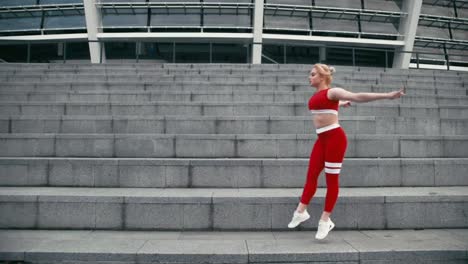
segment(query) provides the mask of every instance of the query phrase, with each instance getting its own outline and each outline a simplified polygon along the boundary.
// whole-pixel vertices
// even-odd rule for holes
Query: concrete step
[[[28,72],[35,73],[69,73],[73,74],[88,73],[164,73],[168,74],[175,73],[206,73],[206,69],[198,68],[193,68],[155,67],[128,67],[124,65],[121,65],[117,67],[102,67],[98,68],[94,67],[67,67],[65,66],[61,68],[27,68],[9,67],[11,68],[0,67],[0,73],[23,74]],[[310,72],[311,67],[293,69],[295,68],[283,68],[285,69],[263,67],[247,68],[225,67],[210,68],[208,72],[229,74],[238,73],[256,73],[260,74],[269,73],[295,73],[299,72],[306,73]],[[347,74],[351,74],[358,71],[351,69],[345,70],[341,69],[340,73]],[[456,77],[459,75],[450,75]]]
[[[297,77],[293,76],[283,76],[273,75],[269,76],[265,75],[224,75],[226,74],[214,75],[209,74],[203,75],[168,75],[158,76],[153,74],[143,75],[61,75],[50,76],[44,75],[33,75],[30,74],[22,76],[14,76],[0,77],[0,82],[14,82],[18,83],[25,82],[72,82],[77,83],[93,81],[112,81],[116,82],[123,81],[148,82],[186,82],[190,81],[199,82],[222,82],[235,83],[258,82],[292,83],[299,82],[307,83],[307,75],[302,75]],[[371,82],[371,84],[376,82]]]
[[[69,63],[65,64],[26,64],[12,63],[0,65],[0,69],[7,70],[27,71],[28,70],[76,70],[98,70],[102,69],[111,70],[129,69],[142,70],[202,70],[217,70],[221,69],[244,70],[265,70],[278,71],[293,70],[310,71],[312,64],[260,64],[258,65],[248,64],[183,64],[179,63],[175,64],[151,64],[140,62],[138,63],[123,63],[114,64],[110,63],[104,64],[73,64]],[[334,66],[338,73],[345,72],[352,72],[356,74],[370,73],[375,74],[382,74],[380,73],[399,75],[417,74],[430,75],[460,75],[465,73],[461,72],[441,70],[421,69],[402,69],[366,67],[338,66]]]
[[[265,263],[317,263],[340,264],[411,263],[454,264],[465,264],[468,260],[467,254],[468,246],[468,229],[436,229],[414,230],[404,230],[389,230],[331,231],[324,243],[314,239],[315,231],[252,231],[248,232],[230,231],[125,231],[53,230],[0,230],[0,241],[9,241],[9,243],[0,243],[0,260],[24,263],[141,263],[194,264],[202,263],[207,264],[227,263],[232,264]]]
[[[187,72],[157,71],[139,72],[134,70],[130,71],[123,70],[110,72],[103,71],[83,72],[56,72],[58,71],[42,72],[0,72],[0,81],[6,82],[19,80],[24,81],[73,80],[77,81],[82,80],[127,80],[150,80],[154,81],[161,80],[171,80],[175,81],[186,80],[202,80],[206,81],[225,80],[252,81],[255,77],[259,81],[272,81],[281,82],[301,80],[308,78],[309,73],[300,71],[274,72],[252,71],[246,71],[242,72],[236,71],[211,71],[207,72],[197,71]],[[390,76],[382,74],[378,75],[359,75],[342,73],[333,78],[340,81],[348,82],[395,83],[400,83],[425,82],[444,83],[450,85],[464,85],[464,77],[460,76],[434,76],[430,75],[412,76]]]
[[[190,83],[184,82],[157,82],[153,83],[143,82],[123,82],[87,82],[75,83],[71,82],[53,83],[0,83],[0,91],[3,92],[99,92],[162,92],[205,92],[209,93],[226,92],[232,93],[237,92],[293,92],[297,91],[304,92],[308,92],[311,96],[316,90],[303,82],[291,84],[265,83],[256,83],[252,82],[244,83],[237,83],[194,82]],[[468,96],[468,87],[458,87],[453,88],[444,86],[438,87],[418,86],[406,86],[406,92],[408,96],[417,95]],[[388,92],[401,89],[402,84],[338,84],[337,82],[336,87],[344,87],[348,90],[354,92]]]
[[[383,80],[377,80],[376,84],[380,84],[384,85],[389,84],[398,84],[411,87],[417,87],[415,86],[424,87],[432,87],[437,88],[442,87],[455,89],[458,88],[467,88],[468,84],[466,84],[462,81],[454,82],[456,81],[449,82],[445,81],[423,80],[413,80],[413,79],[406,81],[400,81],[385,79],[381,79]]]
[[[85,133],[106,134],[145,134],[149,133],[170,134],[299,134],[316,133],[310,116],[185,116],[164,115],[160,116],[111,116],[35,115],[12,115],[10,116],[0,116],[0,133],[51,133],[74,134]],[[340,124],[348,134],[396,134],[419,135],[468,135],[468,118],[433,118],[429,119],[416,117],[366,116],[348,116],[339,116]]]
[[[405,84],[406,90],[406,95],[433,95],[440,96],[438,95],[447,96],[468,96],[468,87],[450,87],[442,86],[434,87],[417,85],[419,86],[406,86]],[[387,92],[401,89],[402,85],[400,84],[378,84],[376,85],[372,85],[372,89],[367,89],[363,87],[354,86],[347,89],[354,92]]]
[[[57,71],[74,70],[119,70],[123,69],[134,70],[170,70],[185,71],[208,70],[253,70],[276,71],[292,70],[301,71],[310,71],[313,65],[311,64],[224,64],[213,63],[211,64],[201,64],[203,63],[189,64],[177,63],[159,64],[138,62],[140,63],[122,63],[90,64],[61,64],[57,63],[45,64],[25,64],[12,63],[0,65],[0,70],[15,70],[19,71],[34,70],[53,70]],[[404,75],[438,75],[453,76],[466,74],[465,72],[457,71],[452,71],[433,69],[404,69],[388,68],[366,67],[357,67],[349,66],[333,65],[338,73],[345,72],[352,72],[357,74],[362,73]]]
[[[113,75],[105,74],[97,75],[93,74],[81,75],[64,74],[60,75],[34,75],[29,74],[22,76],[11,75],[0,77],[0,83],[8,84],[9,83],[35,83],[39,82],[48,83],[68,83],[111,82],[146,82],[150,83],[163,82],[173,82],[177,83],[186,82],[212,82],[210,83],[223,82],[230,84],[239,83],[243,84],[250,83],[256,83],[260,84],[265,83],[282,84],[301,84],[308,85],[308,75],[261,75],[257,74],[241,75],[233,75],[225,74],[213,75],[209,74],[203,75],[188,75],[184,74],[176,75],[157,75],[153,74],[141,75]],[[421,78],[418,80],[411,78],[409,80],[393,79],[389,78],[385,79],[381,79],[377,77],[360,78],[343,76],[334,78],[334,83],[339,84],[392,84],[403,85],[413,87],[421,86],[459,88],[467,85],[462,79],[449,81],[445,80],[434,80],[430,77],[425,79]]]
[[[170,158],[162,159],[146,158],[142,159],[130,158],[5,158],[0,158],[0,186],[100,187],[174,188],[302,188],[305,181],[309,162],[308,158],[272,159],[176,159]],[[449,186],[468,186],[468,178],[465,171],[468,166],[468,158],[381,158],[377,159],[353,158],[346,158],[340,176],[340,187],[403,187],[424,186],[428,187]],[[325,178],[323,172],[319,179],[319,187],[326,187]]]
[[[271,79],[280,79],[301,80],[308,77],[309,70],[285,70],[251,69],[242,70],[234,69],[213,69],[208,72],[198,69],[188,70],[166,69],[161,69],[157,70],[151,69],[145,69],[124,68],[111,70],[101,69],[83,69],[79,70],[75,69],[49,70],[35,70],[19,71],[13,70],[5,71],[0,68],[0,79],[4,81],[21,79],[23,78],[33,80],[62,79],[66,78],[75,80],[80,79],[92,79],[99,80],[103,78],[111,80],[117,78],[125,77],[138,80],[145,79],[152,80],[156,78],[172,76],[176,80],[184,76],[195,77],[207,76],[218,77],[228,76],[230,78],[237,76],[247,76],[245,77],[257,76],[262,77],[267,76]],[[468,74],[462,75],[445,75],[422,73],[408,74],[395,74],[383,72],[379,74],[366,74],[358,71],[356,72],[340,72],[334,76],[334,81],[350,83],[354,82],[363,83],[369,82],[373,83],[380,82],[386,83],[393,82],[402,83],[403,81],[407,85],[413,81],[417,82],[430,80],[439,83],[451,84],[454,83],[461,85],[466,84],[468,80]]]
[[[417,82],[421,81],[423,82],[432,81],[440,83],[442,82],[449,83],[464,83],[464,76],[462,75],[455,75],[449,76],[439,75],[392,75],[382,74],[376,79],[379,81],[384,82],[382,83],[389,82],[395,82],[402,81],[410,83],[412,81],[417,81]],[[464,75],[468,77],[468,74]],[[347,77],[349,78],[349,74]]]
[[[176,69],[184,70],[203,69],[208,69],[212,70],[219,69],[252,69],[275,70],[310,70],[313,65],[307,64],[238,64],[230,64],[214,63],[208,64],[199,63],[193,64],[175,63],[159,64],[139,62],[140,63],[122,63],[93,64],[74,64],[70,63],[64,64],[55,63],[45,64],[37,63],[39,64],[29,63],[9,63],[5,65],[0,65],[2,69],[15,69],[19,70],[36,69],[51,69],[55,70],[68,69],[109,69],[107,70],[127,68],[130,69]],[[372,68],[341,66],[336,66],[335,68],[341,71],[365,71],[382,72],[386,69],[380,68]],[[431,72],[431,70],[427,70],[426,72]]]
[[[64,134],[0,134],[0,156],[5,157],[141,157],[164,158],[305,158],[309,157],[312,146],[317,136],[313,134],[253,134],[249,135],[235,134],[226,135],[204,134]],[[417,158],[452,157],[463,158],[468,156],[468,136],[436,136],[414,135],[380,135],[348,134],[348,148],[345,157],[352,158]]]
[[[307,76],[311,68],[311,65],[226,65],[219,64],[207,65],[190,64],[182,65],[179,64],[175,65],[168,64],[162,65],[141,64],[125,65],[62,65],[58,66],[53,64],[44,66],[36,66],[14,65],[0,67],[0,72],[7,74],[14,74],[31,73],[46,74],[54,72],[81,74],[103,73],[108,74],[158,74],[162,73],[178,75],[191,74],[202,74],[208,71],[213,75],[220,74],[249,74],[253,73],[258,75],[269,74],[279,75],[286,74],[295,74]],[[335,79],[337,79],[348,76],[359,78],[376,79],[372,76],[382,77],[389,76],[399,79],[404,79],[411,78],[416,79],[429,77],[442,82],[449,81],[453,79],[461,78],[466,79],[467,74],[465,73],[441,70],[421,70],[413,69],[407,70],[370,68],[362,67],[347,67],[335,66],[338,70]]]
[[[335,79],[337,82],[352,83],[359,83],[386,84],[395,83],[405,85],[414,86],[418,85],[431,86],[439,87],[437,86],[446,86],[455,87],[462,86],[460,87],[467,86],[463,78],[459,76],[449,77],[438,77],[429,75],[427,76],[390,76],[382,75],[378,76],[366,75],[353,76],[349,75],[345,75]],[[296,77],[299,78],[300,76]]]
[[[24,101],[47,102],[105,102],[122,103],[137,102],[139,103],[161,101],[196,102],[288,102],[302,103],[305,102],[313,95],[313,91],[247,91],[249,90],[228,92],[204,90],[180,92],[174,91],[169,91],[163,92],[138,90],[128,91],[111,91],[107,90],[103,91],[44,91],[40,90],[25,92],[27,91],[13,91],[13,89],[0,91],[0,102],[5,101]],[[397,100],[389,100],[384,102],[387,104],[427,104],[432,105],[437,104],[468,105],[468,96],[427,95],[418,95],[408,94]]]
[[[137,115],[141,116],[154,115],[175,115],[198,116],[256,116],[260,115],[265,116],[311,116],[307,106],[307,102],[299,103],[275,102],[169,102],[125,103],[108,103],[86,102],[77,103],[73,102],[68,103],[24,102],[2,102],[0,105],[0,112],[3,115]],[[468,116],[468,106],[462,105],[404,105],[380,103],[376,103],[354,104],[354,106],[341,109],[340,116],[398,116],[413,117],[436,118],[464,118]]]
[[[101,79],[92,80],[85,78],[70,78],[72,79],[62,78],[59,80],[30,80],[19,78],[13,78],[8,81],[2,81],[1,84],[6,85],[16,84],[20,85],[49,84],[79,84],[83,85],[102,84],[117,84],[121,83],[138,84],[169,84],[173,83],[180,84],[197,84],[201,85],[214,84],[222,85],[223,84],[228,84],[232,85],[237,84],[246,85],[250,84],[265,85],[303,85],[314,91],[310,86],[307,76],[299,76],[288,79],[291,75],[285,76],[263,76],[253,75],[249,76],[250,80],[245,79],[241,80],[242,76],[231,76],[239,79],[230,79],[205,79],[209,77],[218,78],[223,78],[231,75],[223,75],[215,76],[209,75],[199,76],[197,75],[189,76],[185,79],[176,79],[177,76],[155,77],[152,75],[148,75],[155,78],[144,80],[135,75],[129,75],[124,78],[120,75],[116,75],[115,78],[120,78],[123,80],[111,79],[106,79],[99,76]],[[333,79],[332,86],[349,85],[364,85],[387,84],[405,85],[409,87],[420,88],[422,85],[418,82],[403,82],[399,80],[382,82],[377,78],[370,79],[343,77]],[[438,82],[431,79],[426,86],[433,88],[433,87],[458,88],[463,87],[463,83],[458,82],[452,83]],[[107,78],[107,75],[101,75],[103,76]],[[269,79],[266,77],[275,77]]]
[[[247,188],[243,189],[201,188],[168,188],[87,188],[45,187],[0,187],[0,228],[45,229],[63,229],[172,230],[288,230],[287,226],[297,205],[302,192],[302,188]],[[333,218],[337,229],[390,229],[413,228],[468,228],[468,186],[458,187],[414,187],[340,188],[340,197],[334,209]],[[315,229],[323,206],[326,190],[320,187],[308,207],[312,219],[301,224],[302,229]]]
[[[309,64],[297,64],[267,65],[269,64],[256,65],[214,64],[210,65],[194,64],[190,65],[174,64],[141,64],[130,65],[124,64],[109,65],[111,64],[102,65],[91,64],[85,65],[70,65],[62,64],[46,66],[33,66],[12,64],[6,65],[0,65],[0,72],[11,72],[16,73],[33,72],[60,72],[58,73],[67,72],[75,73],[84,72],[110,72],[114,71],[159,72],[186,72],[191,73],[218,72],[260,72],[258,73],[269,72],[277,73],[286,72],[310,72],[313,65]],[[445,76],[449,77],[464,76],[468,75],[467,72],[457,71],[419,69],[404,69],[367,67],[338,66],[334,66],[337,71],[335,74],[352,74],[358,76],[367,74],[371,75],[394,76],[398,77],[401,76]]]

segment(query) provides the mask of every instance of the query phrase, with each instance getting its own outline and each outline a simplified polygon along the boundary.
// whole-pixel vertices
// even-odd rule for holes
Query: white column
[[[395,49],[395,54],[393,64],[394,68],[408,69],[409,67],[411,57],[411,53],[398,53],[404,51],[408,51],[412,52],[420,14],[422,4],[422,0],[403,0],[402,11],[408,13],[408,15],[400,18],[399,32],[403,37],[404,42],[404,46]]]
[[[98,38],[97,39],[97,34],[99,31],[98,27],[102,27],[102,23],[100,11],[96,6],[96,0],[83,0],[86,22],[89,44],[91,63],[103,63],[106,61],[104,49],[103,44],[97,42]]]
[[[326,48],[325,46],[321,46],[320,48],[319,46],[319,61],[323,63],[325,63],[326,59],[327,59],[326,56]]]
[[[252,59],[252,63],[255,64],[261,64],[262,58],[262,36],[263,28],[264,6],[264,0],[255,0],[254,13],[254,23],[253,40]]]

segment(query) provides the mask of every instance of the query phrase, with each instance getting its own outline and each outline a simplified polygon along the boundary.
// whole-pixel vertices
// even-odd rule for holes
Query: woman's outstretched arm
[[[405,95],[403,87],[400,90],[387,93],[353,93],[341,88],[332,88],[328,93],[328,98],[331,100],[337,100],[357,102],[366,102],[384,99],[394,99],[399,98],[403,95]]]

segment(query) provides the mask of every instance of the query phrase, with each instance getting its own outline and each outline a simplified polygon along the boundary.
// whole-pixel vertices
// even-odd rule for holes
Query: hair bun
[[[335,67],[331,66],[329,68],[331,74],[334,74],[336,71]]]

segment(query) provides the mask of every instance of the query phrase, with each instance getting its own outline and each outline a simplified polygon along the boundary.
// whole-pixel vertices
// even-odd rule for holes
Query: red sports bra
[[[327,94],[330,89],[329,87],[328,89],[322,90],[314,94],[309,100],[308,104],[310,112],[314,114],[319,113],[329,113],[333,114],[338,115],[339,101],[331,100],[327,98]]]

